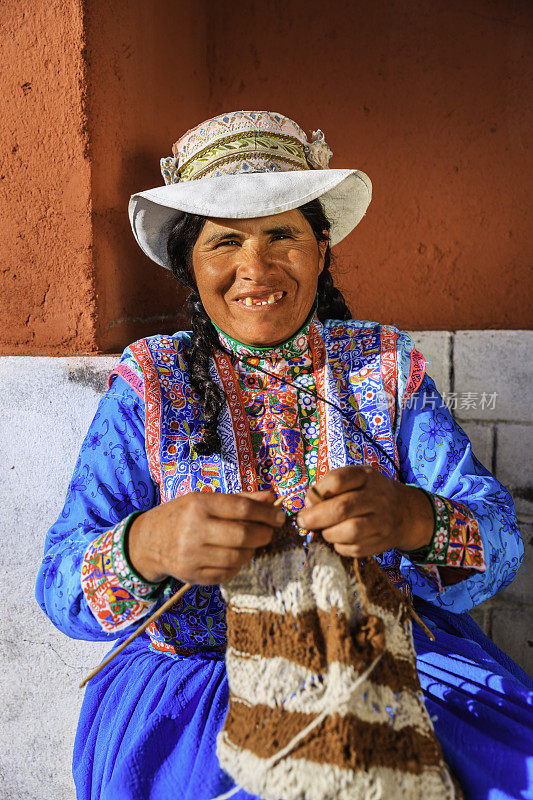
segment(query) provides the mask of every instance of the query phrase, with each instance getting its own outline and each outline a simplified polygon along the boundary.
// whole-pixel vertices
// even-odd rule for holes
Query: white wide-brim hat
[[[135,238],[146,255],[163,267],[170,268],[167,252],[167,241],[173,226],[181,214],[186,212],[213,218],[242,219],[275,215],[299,207],[319,197],[330,224],[330,245],[335,245],[350,233],[362,219],[371,200],[371,181],[364,172],[347,169],[329,169],[328,164],[331,152],[321,131],[315,132],[313,141],[309,142],[301,128],[287,117],[271,112],[251,112],[239,111],[213,118],[189,131],[173,146],[173,156],[160,160],[166,185],[134,194],[129,202],[129,216]]]

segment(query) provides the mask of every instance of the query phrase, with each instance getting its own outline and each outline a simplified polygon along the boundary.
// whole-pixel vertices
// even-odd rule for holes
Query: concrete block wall
[[[78,451],[116,357],[45,358],[47,357],[0,357],[0,439],[3,443],[0,464],[0,501],[4,547],[0,578],[3,588],[3,613],[0,618],[0,695],[4,710],[0,732],[0,800],[73,800],[75,795],[71,774],[71,755],[82,696],[77,684],[107,653],[110,646],[68,639],[47,621],[34,600],[34,581],[42,556],[46,530],[58,516]],[[532,425],[531,371],[526,355],[533,342],[533,332],[415,332],[413,338],[428,360],[428,370],[442,393],[457,392],[456,416],[473,441],[476,454],[513,491],[526,544],[526,559],[515,582],[497,597],[474,610],[473,615],[489,636],[529,672],[533,673],[533,633],[531,626],[533,603],[533,561],[531,544],[533,531],[533,478],[530,460]],[[463,393],[477,393],[476,408],[461,408]],[[497,394],[494,408],[481,408],[481,394]]]
[[[428,361],[428,371],[450,404],[453,415],[470,438],[476,456],[510,491],[514,500],[520,529],[524,538],[525,556],[517,577],[510,586],[471,612],[472,616],[490,638],[529,673],[533,674],[533,372],[531,362],[533,347],[533,331],[459,331],[457,332],[412,332],[413,339]]]

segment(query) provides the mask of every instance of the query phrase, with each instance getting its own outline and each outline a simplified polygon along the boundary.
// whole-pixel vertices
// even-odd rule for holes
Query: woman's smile
[[[265,292],[255,293],[249,293],[241,297],[235,299],[235,302],[245,307],[245,309],[253,311],[271,311],[273,306],[280,303],[286,294],[284,291],[283,291],[269,293]]]
[[[237,220],[225,219],[208,219],[195,243],[193,251],[193,269],[201,300],[208,315],[219,328],[234,339],[249,345],[263,346],[283,342],[299,329],[308,316],[316,297],[318,277],[323,268],[326,243],[319,245],[309,224],[298,208],[284,213],[267,217]]]

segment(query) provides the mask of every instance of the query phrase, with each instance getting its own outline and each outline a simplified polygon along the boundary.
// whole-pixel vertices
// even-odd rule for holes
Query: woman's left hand
[[[306,508],[298,514],[298,525],[312,531],[320,530],[325,540],[333,544],[339,555],[359,558],[371,556],[395,548],[406,551],[415,550],[428,544],[432,539],[434,524],[433,510],[430,501],[422,490],[395,481],[369,466],[349,466],[332,470],[315,485],[321,500],[309,489],[306,496]]]

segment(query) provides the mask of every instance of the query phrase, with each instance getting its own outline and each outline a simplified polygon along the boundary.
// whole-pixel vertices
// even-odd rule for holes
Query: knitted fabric
[[[228,715],[217,742],[218,757],[222,766],[244,790],[268,800],[369,800],[407,798],[411,800],[453,800],[462,796],[446,765],[425,706],[417,674],[408,601],[391,583],[373,558],[360,563],[361,585],[349,559],[343,559],[320,538],[306,547],[288,522],[268,547],[258,551],[257,556],[221,588],[227,604],[228,647],[226,657],[230,695]]]

